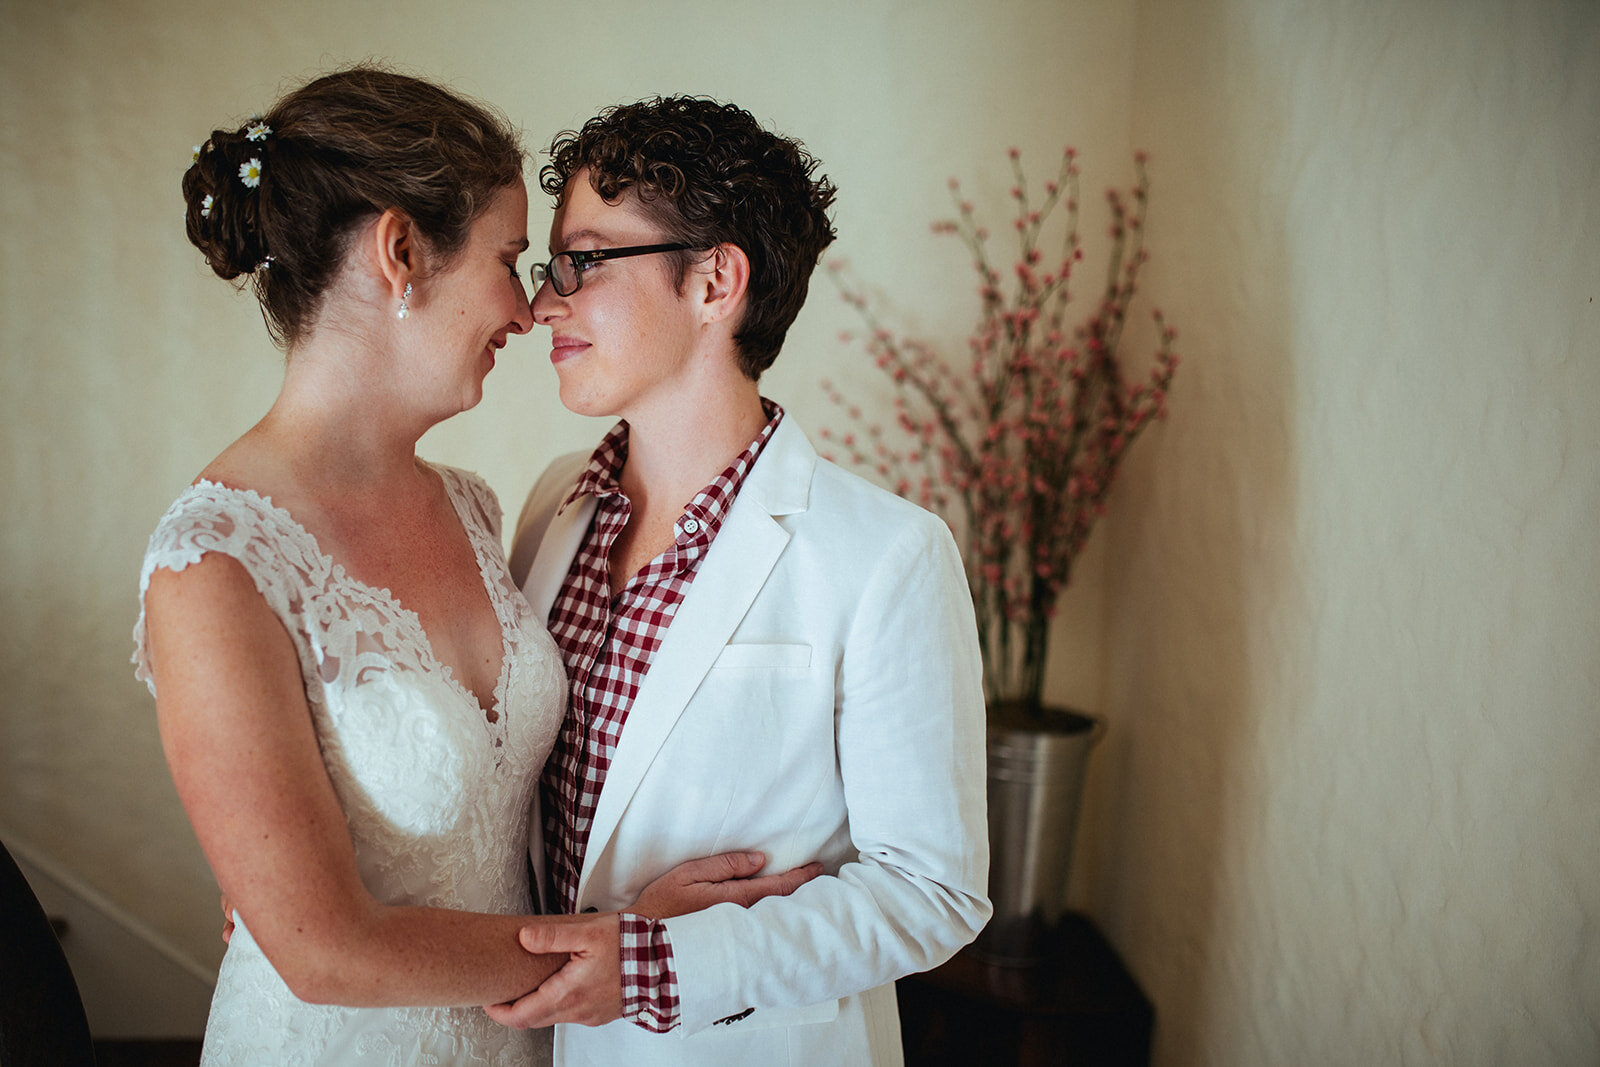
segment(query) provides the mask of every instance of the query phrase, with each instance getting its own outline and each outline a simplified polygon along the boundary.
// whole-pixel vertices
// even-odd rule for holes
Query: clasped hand
[[[516,1001],[485,1007],[490,1017],[502,1025],[519,1028],[545,1027],[560,1021],[598,1027],[622,1017],[619,915],[615,912],[589,915],[543,917],[524,926],[518,935],[523,948],[533,954],[567,954],[567,962],[536,989]],[[788,894],[823,871],[821,863],[813,863],[776,875],[753,877],[766,860],[760,852],[734,852],[684,862],[646,887],[630,911],[649,918],[662,919],[729,902],[746,907],[767,896]]]

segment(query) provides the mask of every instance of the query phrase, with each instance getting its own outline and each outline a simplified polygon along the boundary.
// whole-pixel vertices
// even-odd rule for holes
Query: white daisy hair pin
[[[262,164],[259,157],[252,157],[240,165],[238,173],[239,178],[244,185],[249,188],[257,188],[260,184],[262,169]]]
[[[207,194],[202,201],[200,215],[204,218],[209,218],[214,201],[212,194]]]
[[[245,129],[245,139],[254,142],[264,142],[272,132],[271,127],[263,121],[258,119],[252,121]]]

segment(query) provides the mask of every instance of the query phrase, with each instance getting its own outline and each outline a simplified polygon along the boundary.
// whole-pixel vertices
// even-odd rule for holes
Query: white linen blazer
[[[975,936],[989,916],[983,694],[973,611],[957,547],[941,519],[819,458],[791,416],[784,417],[730,508],[649,668],[622,732],[598,803],[578,890],[578,908],[625,909],[648,882],[683,860],[731,850],[762,850],[770,873],[821,859],[827,872],[790,895],[743,908],[728,903],[666,921],[681,998],[681,1026],[657,1036],[623,1019],[599,1028],[557,1026],[556,1064],[900,1064],[902,1058],[893,980],[941,964]],[[515,535],[511,567],[537,612],[546,619],[596,507],[588,497],[557,513],[589,458],[578,453],[553,462],[528,498]],[[532,865],[543,879],[542,836],[536,816]]]

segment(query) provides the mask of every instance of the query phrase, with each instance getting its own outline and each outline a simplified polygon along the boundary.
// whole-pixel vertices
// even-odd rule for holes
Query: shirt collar
[[[620,480],[629,452],[629,427],[624,419],[618,422],[600,441],[571,491],[558,509],[558,515],[586,495],[601,498],[622,493]],[[763,396],[760,401],[768,420],[752,442],[724,471],[686,505],[686,511],[697,512],[703,521],[713,517],[712,507],[718,515],[730,502],[784,416],[784,408]]]
[[[628,425],[625,420],[617,423],[603,438],[595,449],[573,488],[558,510],[558,514],[584,496],[602,497],[621,493],[620,476],[626,462],[629,446]]]

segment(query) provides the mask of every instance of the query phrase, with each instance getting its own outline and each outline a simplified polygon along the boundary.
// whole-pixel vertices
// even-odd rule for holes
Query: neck
[[[729,376],[677,402],[652,405],[643,410],[623,414],[629,424],[628,458],[622,474],[622,487],[636,507],[648,507],[651,500],[676,510],[721,472],[753,440],[767,421],[756,382],[739,375]]]
[[[377,346],[364,344],[351,338],[325,335],[311,338],[292,353],[278,399],[253,432],[267,434],[302,475],[327,489],[367,490],[417,476],[415,444],[435,421],[407,408]]]

